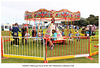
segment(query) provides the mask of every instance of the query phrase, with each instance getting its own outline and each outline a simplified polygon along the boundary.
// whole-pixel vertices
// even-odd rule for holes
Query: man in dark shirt
[[[10,45],[15,44],[17,44],[13,46],[18,46],[19,44],[18,31],[21,32],[18,27],[18,24],[16,22],[15,25],[12,29],[13,35],[12,33],[14,41],[10,43],[12,44]]]
[[[22,29],[21,28],[22,36],[22,43],[23,45],[25,40],[25,44],[27,42],[25,38],[23,38],[25,35],[27,31],[26,27],[24,25]]]

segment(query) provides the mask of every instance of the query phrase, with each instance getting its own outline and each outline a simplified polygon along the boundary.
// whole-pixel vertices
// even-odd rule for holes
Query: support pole
[[[42,39],[43,37],[43,20],[42,22]]]
[[[91,57],[91,36],[90,38],[90,42],[88,43],[90,43],[89,47],[90,45],[89,49],[89,53]]]
[[[30,19],[29,21],[29,35],[30,33]]]
[[[45,48],[45,56],[44,63],[48,63],[47,58],[47,41],[48,39],[46,37],[45,41],[46,39],[45,44],[46,47]]]
[[[73,33],[72,26],[71,27],[71,31],[73,35]],[[71,26],[72,24],[72,18],[71,20]]]
[[[3,57],[3,45],[2,36],[1,38],[1,56],[2,58],[0,59],[5,59],[9,57]]]
[[[1,55],[3,59],[3,47],[2,36],[1,38]]]

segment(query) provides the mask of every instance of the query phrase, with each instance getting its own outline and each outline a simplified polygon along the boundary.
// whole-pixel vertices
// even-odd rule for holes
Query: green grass
[[[83,43],[81,45],[78,40],[78,43],[75,38],[74,40],[73,38],[74,42],[73,43],[69,43],[68,38],[66,41],[66,45],[65,43],[63,44],[55,44],[54,49],[53,47],[53,51],[52,49],[51,51],[49,46],[47,46],[47,57],[61,56],[70,55],[80,54],[84,54],[90,52],[86,49],[88,49],[88,45],[87,47],[89,41],[88,40],[90,39],[82,39],[79,41]],[[4,45],[4,53],[7,54],[21,55],[32,56],[43,57],[43,49],[44,51],[43,47],[43,44],[39,44],[41,43],[41,41],[34,41],[34,44],[33,41],[35,39],[28,39],[28,41],[27,45],[22,45],[22,41],[20,38],[19,43],[19,47],[11,46],[10,42],[12,41],[4,42],[5,47]],[[62,60],[50,61],[50,63],[97,63],[98,61],[98,55],[92,57],[96,59],[95,61],[91,61],[88,59],[84,58],[80,58],[68,59]],[[31,61],[27,59],[28,60],[24,59],[20,59],[11,58],[7,59],[3,59],[2,62],[3,63],[7,63],[5,62],[10,63],[41,63],[44,61],[31,60],[33,61]],[[99,51],[98,50],[98,48],[94,48],[94,45],[97,45],[99,41],[92,41],[91,44],[92,44],[91,47],[91,52]],[[2,36],[9,36],[9,33],[6,33],[2,32],[2,34],[1,32]],[[68,32],[65,28],[65,35],[68,36],[70,29]],[[73,33],[75,34],[75,32],[73,29]],[[31,28],[29,32],[30,32],[31,35]],[[5,38],[7,39],[3,39],[6,40],[10,38]],[[47,29],[43,30],[45,32],[46,30]],[[17,61],[17,60],[21,60],[22,61]],[[37,42],[38,44],[36,44]],[[80,33],[80,30],[79,31]],[[80,60],[82,61],[79,61]]]

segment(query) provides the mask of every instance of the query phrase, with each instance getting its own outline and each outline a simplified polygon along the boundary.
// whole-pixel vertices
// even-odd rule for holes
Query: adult
[[[83,25],[81,32],[83,34],[85,34],[85,27]]]
[[[95,35],[96,26],[93,24],[92,28],[91,26],[92,35]]]
[[[77,32],[77,26],[75,26],[75,32]]]
[[[21,29],[22,37],[22,44],[24,44],[24,39],[26,44],[26,42],[27,42],[25,38],[23,38],[25,35],[27,31],[27,29],[23,24],[23,28]]]
[[[89,36],[91,36],[91,26],[89,24]]]
[[[12,31],[11,25],[9,28],[9,31]]]
[[[32,30],[32,37],[36,37],[36,33],[37,34],[35,26],[34,26]]]
[[[12,29],[13,35],[12,33],[14,41],[10,43],[12,44],[11,45],[14,43],[15,45],[13,46],[18,46],[19,44],[18,31],[21,32],[18,27],[18,24],[16,22],[14,27],[12,27]]]

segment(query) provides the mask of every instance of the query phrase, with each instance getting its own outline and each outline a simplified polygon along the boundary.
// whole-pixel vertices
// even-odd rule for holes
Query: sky
[[[1,24],[4,23],[2,24],[7,23],[12,23],[10,24],[17,22],[20,24],[25,23],[27,22],[24,20],[24,14],[26,10],[31,12],[33,11],[37,11],[39,9],[44,8],[48,10],[58,10],[56,11],[63,9],[67,9],[72,12],[75,12],[80,11],[81,15],[81,17],[87,18],[87,16],[88,18],[90,14],[92,14],[96,16],[100,15],[99,14],[99,10],[98,12],[99,8],[98,9],[99,4],[99,0],[13,0],[15,1],[9,0],[2,0],[1,3]]]

